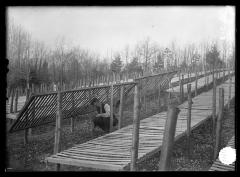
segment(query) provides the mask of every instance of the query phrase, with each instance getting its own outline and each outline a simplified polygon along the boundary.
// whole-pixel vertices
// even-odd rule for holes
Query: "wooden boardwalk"
[[[219,159],[217,159],[209,170],[210,171],[235,171],[235,162],[231,163],[233,164],[228,165],[224,164],[219,161]],[[235,136],[233,136],[230,140],[227,145],[227,147],[235,148]]]
[[[200,79],[199,77],[197,84],[197,88],[200,88],[204,86],[205,84],[205,77],[201,77]],[[180,86],[175,86],[177,87],[170,88],[165,91],[172,92],[180,92]],[[194,91],[195,89],[195,81],[191,82],[191,91]],[[210,84],[212,81],[212,75],[207,75],[206,78],[207,76],[209,80],[208,81]],[[187,91],[187,84],[185,84],[183,86],[184,92],[186,95]],[[220,72],[220,77],[223,77],[223,72]]]
[[[76,145],[71,148],[46,158],[46,162],[71,165],[75,166],[88,167],[99,169],[110,170],[122,170],[130,164],[131,158],[132,136],[133,127],[130,125],[123,128],[95,139],[89,141],[85,143]],[[139,138],[139,142],[138,157],[139,161],[140,161],[160,150],[162,145],[164,129],[167,112],[162,112],[145,119],[140,121]],[[193,103],[191,127],[193,129],[199,125],[204,121],[210,116],[212,112],[211,108],[212,104],[212,90],[201,94],[193,98]],[[175,136],[175,140],[183,136],[186,131],[187,127],[187,102],[186,102],[179,106],[181,111],[178,116]],[[217,97],[216,95],[217,110],[218,112],[218,105],[219,87],[224,87],[225,106],[227,104],[229,91],[228,88],[228,80],[227,82],[217,87]],[[234,85],[231,89],[231,98],[235,97],[235,88]]]

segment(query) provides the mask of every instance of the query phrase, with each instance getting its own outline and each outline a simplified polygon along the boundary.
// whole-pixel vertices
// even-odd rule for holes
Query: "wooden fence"
[[[29,99],[20,112],[17,116],[16,120],[10,129],[10,133],[16,131],[34,127],[55,121],[57,104],[57,92],[53,92],[46,94],[32,94]],[[94,111],[94,108],[90,104],[91,99],[94,97],[98,98],[101,102],[106,103],[110,98],[110,86],[99,86],[97,87],[85,88],[77,90],[62,91],[62,109],[63,119],[69,118],[76,115],[83,115]],[[120,91],[120,87],[123,86],[125,87],[124,92],[125,96],[133,94],[133,88],[136,83],[134,82],[128,82],[130,83],[116,84],[114,86],[114,98],[117,99]]]

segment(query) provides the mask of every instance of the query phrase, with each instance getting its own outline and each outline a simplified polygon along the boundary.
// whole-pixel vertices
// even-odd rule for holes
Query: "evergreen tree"
[[[219,50],[218,52],[217,46],[218,45],[214,44],[211,49],[211,50],[206,53],[206,61],[209,67],[210,66],[212,68],[214,68],[218,66],[221,62],[219,55]]]
[[[110,69],[115,72],[118,73],[120,73],[121,72],[122,64],[121,58],[119,54],[118,54],[112,62],[110,66]]]

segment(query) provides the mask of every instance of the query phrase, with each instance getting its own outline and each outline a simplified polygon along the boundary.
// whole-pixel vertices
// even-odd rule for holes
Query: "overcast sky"
[[[89,49],[105,56],[111,52],[109,51],[123,50],[126,45],[132,47],[139,41],[148,37],[152,40],[157,42],[161,46],[169,45],[172,40],[176,40],[178,44],[182,44],[190,42],[197,42],[209,39],[222,39],[226,38],[229,40],[234,40],[235,16],[235,11],[234,7],[224,6],[190,6],[186,7],[182,6],[170,7],[165,6],[163,7],[8,7],[8,13],[9,17],[13,20],[15,24],[19,24],[32,35],[33,38],[43,41],[47,46],[51,48],[55,46],[56,42],[59,37],[63,37],[68,45],[75,45]]]

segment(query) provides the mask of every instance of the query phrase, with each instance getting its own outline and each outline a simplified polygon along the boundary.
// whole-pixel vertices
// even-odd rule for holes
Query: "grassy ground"
[[[7,154],[9,171],[50,171],[54,170],[54,164],[45,165],[44,158],[53,154],[54,138],[54,124],[50,124],[35,128],[31,131],[33,135],[26,147],[23,143],[23,131],[11,134],[7,134]],[[211,123],[208,121],[192,132],[191,140],[192,154],[193,154],[189,160],[186,155],[185,137],[183,137],[175,143],[170,168],[170,170],[207,170],[211,165],[210,153],[212,154],[211,130],[210,129]],[[62,150],[72,147],[75,144],[80,144],[105,134],[102,130],[98,129],[93,130],[91,119],[92,115],[91,114],[84,116],[80,116],[76,119],[75,128],[73,133],[70,132],[70,120],[64,120],[63,125],[64,123],[62,134],[62,142],[61,146]],[[223,146],[231,137],[234,130],[234,104],[233,102],[229,115],[225,114],[223,130]],[[153,171],[158,169],[158,165],[160,153],[156,153],[150,158],[138,164],[138,169],[141,171]],[[158,113],[158,103],[157,99],[147,99],[146,109],[142,109],[140,114],[142,119]],[[132,124],[132,107],[125,106],[124,111],[124,117],[123,126]],[[61,165],[61,170],[66,171],[93,171],[94,169],[75,167],[65,165]],[[166,98],[168,97],[168,93],[164,93],[160,95],[163,97],[162,103],[166,106]],[[167,109],[164,105],[161,109],[161,111]]]

